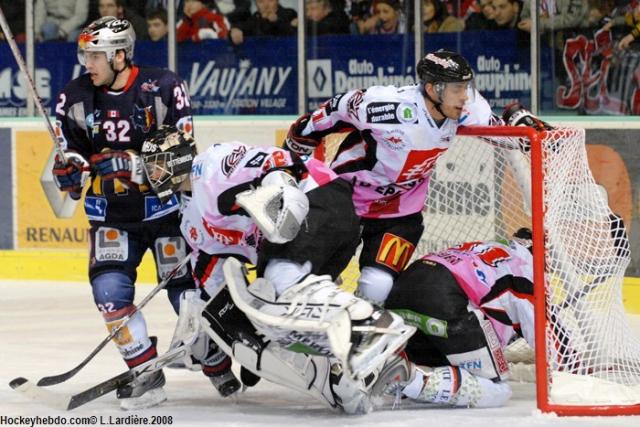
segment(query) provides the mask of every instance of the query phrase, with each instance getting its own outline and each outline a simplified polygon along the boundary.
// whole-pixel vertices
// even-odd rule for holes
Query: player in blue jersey
[[[59,95],[56,107],[56,133],[65,152],[65,159],[57,159],[52,170],[59,189],[70,192],[73,198],[80,198],[86,180],[91,179],[91,184],[86,192],[84,206],[90,225],[91,246],[90,251],[89,276],[95,303],[103,315],[109,329],[116,327],[134,310],[134,286],[138,267],[146,250],[151,249],[155,260],[158,281],[166,276],[176,263],[187,255],[188,250],[179,228],[179,199],[175,195],[163,204],[149,188],[138,155],[144,142],[163,124],[173,125],[188,133],[192,133],[192,119],[188,92],[184,81],[172,71],[138,66],[133,63],[135,33],[129,21],[104,16],[93,22],[82,31],[78,39],[78,60],[86,67],[87,73],[71,81]],[[155,340],[149,336],[142,313],[137,312],[114,340],[128,367],[139,365],[157,355]],[[121,388],[118,392],[122,408],[131,409],[156,405],[166,399],[162,386],[165,380],[161,370],[153,374],[142,376],[129,386]],[[216,348],[211,348],[201,362],[203,371],[223,396],[230,395],[242,386],[230,370],[231,359]],[[186,266],[172,278],[167,287],[169,299],[177,312],[181,291],[195,286],[189,270]]]

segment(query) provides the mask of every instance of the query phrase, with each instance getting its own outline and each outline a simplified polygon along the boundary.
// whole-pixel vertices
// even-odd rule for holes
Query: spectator
[[[36,0],[34,10],[34,24],[36,31],[36,36],[37,40],[44,41],[58,40],[75,41],[81,30],[81,27],[87,18],[88,12],[88,0]]]
[[[439,0],[423,0],[423,21],[426,33],[447,32],[459,32],[464,30],[464,20],[449,15],[445,5]]]
[[[495,9],[492,0],[478,0],[479,7],[479,11],[473,13],[468,16],[465,22],[465,29],[470,31],[481,30],[491,30],[496,28],[496,24],[494,19],[495,15]]]
[[[99,0],[99,13],[100,17],[112,16],[121,19],[125,19],[131,23],[135,32],[138,37],[138,40],[148,40],[147,25],[145,19],[138,15],[131,9],[125,7],[124,0]]]
[[[198,42],[205,39],[226,39],[229,32],[229,24],[227,19],[222,15],[211,10],[200,0],[185,0],[183,9],[184,15],[177,25],[176,38],[178,42],[191,41]]]
[[[372,32],[378,21],[377,17],[375,15],[373,8],[372,0],[352,0],[350,9],[350,13],[352,22],[352,33],[357,34],[367,34]]]
[[[154,42],[166,39],[168,31],[168,19],[166,10],[161,8],[150,12],[147,16],[146,20],[149,39]]]
[[[256,0],[257,11],[246,21],[237,24],[231,28],[230,35],[231,41],[235,44],[240,44],[244,41],[244,37],[263,36],[288,36],[296,34],[297,14],[295,10],[283,7],[279,4],[279,0]]]
[[[0,0],[0,7],[5,15],[5,17],[16,42],[21,43],[25,41],[25,0]],[[2,30],[0,28],[0,42],[5,40],[6,38]]]
[[[495,10],[495,15],[494,19],[497,29],[516,29],[520,20],[521,4],[519,0],[492,0],[492,3]]]
[[[589,5],[587,0],[541,0],[540,10],[539,27],[540,32],[574,29],[588,25],[589,21]],[[519,29],[529,32],[531,31],[531,24],[530,1],[525,0],[522,9],[521,21],[517,24]]]
[[[306,0],[305,5],[306,24],[307,26],[306,31],[309,36],[313,36],[333,34],[349,34],[350,21],[344,10],[333,10],[329,0]]]
[[[632,28],[630,32],[621,39],[618,45],[619,49],[623,50],[628,48],[632,43],[640,37],[640,4],[637,3],[630,6],[629,9],[625,15],[625,22],[627,26]]]
[[[406,17],[402,11],[399,0],[374,0],[374,16],[377,22],[370,33],[373,34],[403,34],[407,32],[407,21]]]
[[[247,21],[251,16],[251,0],[215,0],[212,5],[212,9],[225,17],[229,22],[232,25]]]

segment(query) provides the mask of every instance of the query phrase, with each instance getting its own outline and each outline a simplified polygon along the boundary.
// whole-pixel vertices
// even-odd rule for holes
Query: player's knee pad
[[[134,303],[134,286],[133,279],[126,274],[118,271],[107,271],[92,278],[91,282],[94,301],[99,310],[104,313],[120,310]]]
[[[378,268],[366,266],[362,269],[357,288],[356,295],[375,304],[383,305],[393,286],[394,279],[392,275],[386,271]]]
[[[301,279],[311,273],[312,267],[311,263],[308,261],[302,264],[284,259],[276,259],[268,260],[264,273],[264,278],[270,282],[274,287],[276,291],[276,296],[280,295],[288,288],[301,281]]]
[[[462,336],[449,335],[448,340],[460,340],[461,347],[467,351],[456,352],[451,345],[446,355],[449,362],[453,365],[466,369],[472,374],[484,378],[502,380],[506,380],[509,375],[509,367],[500,342],[498,337],[492,325],[484,316],[481,312],[475,310],[469,313],[469,321],[465,322],[464,326],[468,331]],[[477,347],[474,349],[467,350],[471,347]]]

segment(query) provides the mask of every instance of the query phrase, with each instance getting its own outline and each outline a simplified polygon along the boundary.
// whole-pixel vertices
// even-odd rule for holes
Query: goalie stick
[[[187,347],[183,345],[169,350],[162,355],[148,361],[129,370],[100,383],[81,392],[73,394],[68,394],[56,393],[43,388],[22,377],[14,379],[9,383],[10,387],[37,402],[49,407],[60,410],[68,411],[88,403],[125,385],[131,382],[143,373],[149,373],[157,371],[173,361],[187,355]]]
[[[137,305],[129,315],[125,317],[121,323],[111,331],[109,335],[78,365],[72,369],[61,374],[43,377],[37,382],[37,386],[49,386],[59,384],[66,381],[75,375],[95,357],[95,355],[101,351],[127,324],[132,317],[138,312],[161,290],[166,287],[168,283],[175,275],[179,271],[185,266],[190,259],[190,255],[187,255],[179,262],[174,267],[160,283]],[[17,378],[11,382],[20,380],[21,379]]]

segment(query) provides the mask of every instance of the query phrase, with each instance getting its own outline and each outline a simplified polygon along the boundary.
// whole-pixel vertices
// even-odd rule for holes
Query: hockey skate
[[[222,398],[227,397],[235,393],[242,388],[242,385],[231,370],[231,358],[226,354],[216,345],[214,341],[207,337],[209,344],[209,352],[202,360],[202,370],[205,376],[207,376]]]
[[[274,287],[265,279],[257,279],[248,287],[245,273],[239,261],[229,258],[224,265],[225,278],[234,301],[253,323],[259,333],[290,350],[338,358],[343,366],[344,374],[354,379],[363,379],[383,365],[385,360],[402,347],[414,331],[414,327],[405,325],[400,317],[392,313],[380,310],[376,311],[372,305],[337,287],[328,276],[309,275],[299,283],[290,287],[277,298]]]
[[[148,373],[143,373],[128,384],[117,389],[117,397],[120,401],[121,410],[134,410],[152,407],[158,405],[168,399],[163,389],[166,381],[162,370]]]

